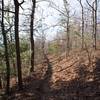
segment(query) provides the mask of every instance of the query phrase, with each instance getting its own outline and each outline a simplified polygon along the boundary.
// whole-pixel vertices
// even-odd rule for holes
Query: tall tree
[[[82,24],[82,32],[81,30],[82,34],[82,50],[84,47],[84,8],[82,2],[82,0],[78,0],[79,4],[80,2],[81,8],[81,12]]]
[[[5,48],[5,58],[7,70],[7,77],[6,78],[7,80],[6,93],[9,94],[10,86],[10,68],[9,57],[8,53],[7,40],[5,29],[4,22],[4,0],[2,0],[2,20],[1,24],[2,30],[3,40]]]
[[[31,72],[34,71],[34,35],[33,37],[34,33],[34,16],[35,12],[36,0],[32,0],[32,10],[31,15],[30,28],[30,35],[31,49],[31,69],[30,70]]]
[[[2,89],[2,80],[0,75],[0,89]]]
[[[19,36],[19,7],[22,6],[20,5],[24,3],[24,0],[20,3],[19,4],[18,0],[14,0],[15,10],[15,24],[14,22],[15,26],[15,38],[16,52],[16,60],[17,64],[18,76],[18,83],[19,89],[20,91],[23,87],[22,78],[21,63],[20,50]]]
[[[92,39],[94,40],[94,1],[92,4]],[[94,42],[95,41],[93,41],[93,42]],[[94,43],[93,44],[94,46]]]
[[[69,57],[70,47],[70,32],[69,34],[70,30],[69,31],[70,27],[69,24],[70,18],[69,14],[70,12],[68,7],[69,5],[67,1],[68,0],[63,0],[66,13],[67,17],[66,15],[67,20],[66,18],[67,29],[66,40],[67,43],[65,44],[67,45],[66,52],[66,59],[68,55]]]
[[[97,4],[98,4],[97,0],[94,0],[93,5],[92,5],[87,1],[89,0],[86,0],[87,4],[92,8],[93,20],[93,33],[94,31],[93,35],[94,39],[93,44],[94,42],[93,46],[95,49],[96,51],[97,47]]]
[[[94,32],[94,47],[96,51],[97,47],[97,0],[95,0],[94,4],[95,3],[94,17],[96,17],[94,19],[95,23]]]

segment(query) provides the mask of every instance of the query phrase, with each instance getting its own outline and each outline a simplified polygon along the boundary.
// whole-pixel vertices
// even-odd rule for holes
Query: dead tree
[[[35,10],[36,0],[32,0],[32,10],[31,15],[30,28],[30,35],[31,49],[31,69],[30,70],[31,72],[34,71],[34,35],[33,37],[34,33],[34,18]]]
[[[2,0],[2,20],[1,24],[2,30],[3,40],[5,48],[5,59],[7,70],[7,74],[6,78],[7,82],[6,89],[6,93],[9,94],[10,86],[10,69],[9,58],[8,53],[7,40],[5,29],[4,22],[4,0]]]
[[[21,63],[20,50],[19,36],[19,7],[22,6],[20,5],[24,3],[24,0],[20,3],[19,4],[18,0],[14,0],[15,10],[15,20],[14,25],[15,23],[15,38],[16,52],[16,60],[17,64],[18,76],[18,82],[19,90],[21,90],[23,86],[22,79],[22,74],[21,67]]]

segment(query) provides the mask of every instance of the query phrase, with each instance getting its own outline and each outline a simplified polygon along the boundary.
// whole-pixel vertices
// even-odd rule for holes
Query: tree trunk
[[[69,11],[66,13],[68,14],[67,23],[67,48],[66,57],[70,56],[69,55],[70,49],[70,42],[69,29]]]
[[[34,70],[34,35],[33,37],[34,33],[34,18],[35,10],[36,0],[33,1],[33,0],[32,1],[33,5],[32,6],[31,18],[30,27],[30,35],[31,49],[31,67],[30,72],[33,72]]]
[[[2,89],[2,80],[0,75],[0,89]]]
[[[65,9],[66,10],[67,18],[67,22],[66,20],[67,25],[67,29],[66,40],[66,45],[67,43],[66,50],[66,59],[69,55],[70,49],[70,40],[69,27],[69,17],[70,19],[69,12],[70,12],[68,8],[68,4],[67,0],[63,0]]]
[[[82,2],[82,0],[78,0],[79,4],[80,3],[82,14],[81,12],[82,22],[82,31],[81,29],[82,39],[81,37],[82,41],[82,47],[80,48],[84,49],[84,8]]]
[[[92,9],[93,19],[93,33],[94,31],[93,36],[93,46],[95,49],[96,51],[97,47],[97,42],[96,44],[97,40],[97,0],[94,1],[92,7],[89,3],[88,0],[86,0],[88,4]]]
[[[81,3],[82,11],[82,49],[84,49],[84,9]]]
[[[97,44],[96,46],[97,42],[96,44],[97,38],[97,0],[95,0],[95,8],[94,12],[95,18],[94,19],[95,23],[94,32],[94,47],[96,51],[97,48]]]
[[[93,44],[92,44],[94,48],[94,25],[95,27],[94,22],[94,8],[93,10],[94,6],[94,2],[93,1],[92,8],[93,6],[92,11],[92,28],[93,32],[92,30],[92,36]]]
[[[23,87],[22,88],[23,84],[22,81],[22,77],[21,64],[20,50],[19,36],[19,2],[16,0],[14,0],[15,10],[15,38],[16,52],[16,60],[17,64],[18,76],[18,83],[19,89],[20,91]]]
[[[7,39],[4,26],[4,0],[2,0],[2,21],[1,25],[2,29],[3,40],[5,48],[5,58],[7,70],[7,77],[6,75],[7,82],[6,89],[6,93],[9,94],[10,86],[10,68],[9,59],[8,50],[7,43]]]

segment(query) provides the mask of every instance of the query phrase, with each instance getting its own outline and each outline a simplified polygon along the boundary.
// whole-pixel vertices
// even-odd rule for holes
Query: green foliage
[[[81,34],[79,32],[75,31],[75,35],[78,35],[76,36],[81,37]]]
[[[0,64],[0,73],[4,73],[6,69],[6,68],[5,64],[1,63]]]
[[[4,57],[4,48],[0,48],[0,59],[3,59]]]
[[[21,54],[21,58],[25,60],[30,60],[30,51],[28,50],[22,53]]]
[[[8,48],[9,52],[9,57],[11,57],[11,58],[15,57],[16,52],[15,54],[16,50],[15,52],[15,45],[12,41],[11,43],[8,43],[8,46],[9,50]]]
[[[11,68],[10,71],[11,76],[16,76],[16,74],[17,74],[15,70],[17,70],[15,68]]]
[[[20,49],[21,53],[26,51],[30,49],[28,48],[29,46],[28,42],[23,40],[22,42],[21,40],[20,46],[21,48]]]
[[[51,54],[57,54],[57,53],[59,49],[58,45],[55,43],[51,43],[53,44],[50,44],[48,48],[48,52]]]

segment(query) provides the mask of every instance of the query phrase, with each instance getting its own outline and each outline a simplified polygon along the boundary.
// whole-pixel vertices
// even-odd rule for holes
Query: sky
[[[57,24],[59,19],[59,15],[60,13],[56,10],[50,7],[48,7],[49,5],[49,3],[46,3],[42,2],[36,5],[42,6],[41,7],[43,10],[44,8],[44,16],[49,16],[45,19],[45,23],[49,25],[47,26],[51,26]],[[71,12],[77,11],[76,14],[80,11],[80,7],[78,6],[80,6],[78,2],[76,1],[78,0],[69,0],[69,2],[71,7],[69,8],[73,11]],[[49,29],[47,33],[48,35],[47,34],[47,39],[48,39],[52,40],[53,38],[56,34],[59,29],[59,27],[55,27],[54,29],[50,28],[52,29]],[[56,5],[60,7],[58,8],[61,8],[62,10],[63,4],[63,0],[53,0],[51,1],[55,2]]]
[[[49,3],[43,2],[40,3],[36,5],[38,5],[42,7],[40,8],[44,9],[44,16],[48,16],[49,17],[45,17],[47,18],[44,20],[47,25],[49,26],[56,25],[58,23],[59,15],[60,13],[54,9],[50,7]],[[53,38],[56,34],[59,29],[59,27],[58,27],[53,28],[55,29],[51,28],[47,31],[46,30],[47,34],[47,39],[48,39],[52,40]],[[59,0],[53,0],[51,1],[55,2],[56,5],[60,7],[58,8],[62,8],[63,6],[63,1],[61,0],[57,1]],[[75,4],[76,6],[76,4],[75,0],[73,0],[73,4],[72,6],[73,8]],[[72,3],[72,1],[69,2]],[[40,16],[41,16],[41,15],[40,14]]]
[[[36,21],[40,19],[42,16],[46,18],[44,20],[43,18],[43,23],[44,23],[49,27],[57,24],[60,17],[59,16],[60,13],[54,9],[50,7],[50,3],[43,1],[42,1],[36,4],[37,9],[36,7],[35,21],[36,19]],[[76,0],[68,0],[68,1],[70,5],[70,9],[73,15],[74,11],[75,12],[75,16],[79,17],[81,9],[79,2]],[[25,3],[21,6],[25,9],[24,10],[20,8],[20,13],[25,13],[23,14],[29,13],[30,15],[30,10],[28,9],[31,9],[31,0],[25,0]],[[45,31],[47,35],[47,39],[51,40],[56,34],[59,29],[59,27],[54,27],[56,28],[50,28],[50,29]],[[63,6],[63,0],[53,0],[51,1],[55,2],[56,5],[60,7],[58,8],[62,8]],[[26,21],[25,16],[20,15],[20,25],[23,24],[23,21]],[[85,0],[82,0],[83,5],[85,2]],[[11,1],[13,4],[13,0],[9,0],[8,1]],[[5,0],[6,5],[7,3],[7,1],[8,0]],[[22,0],[19,0],[20,3]],[[36,22],[35,24],[37,24]],[[24,34],[23,32],[22,34]]]

